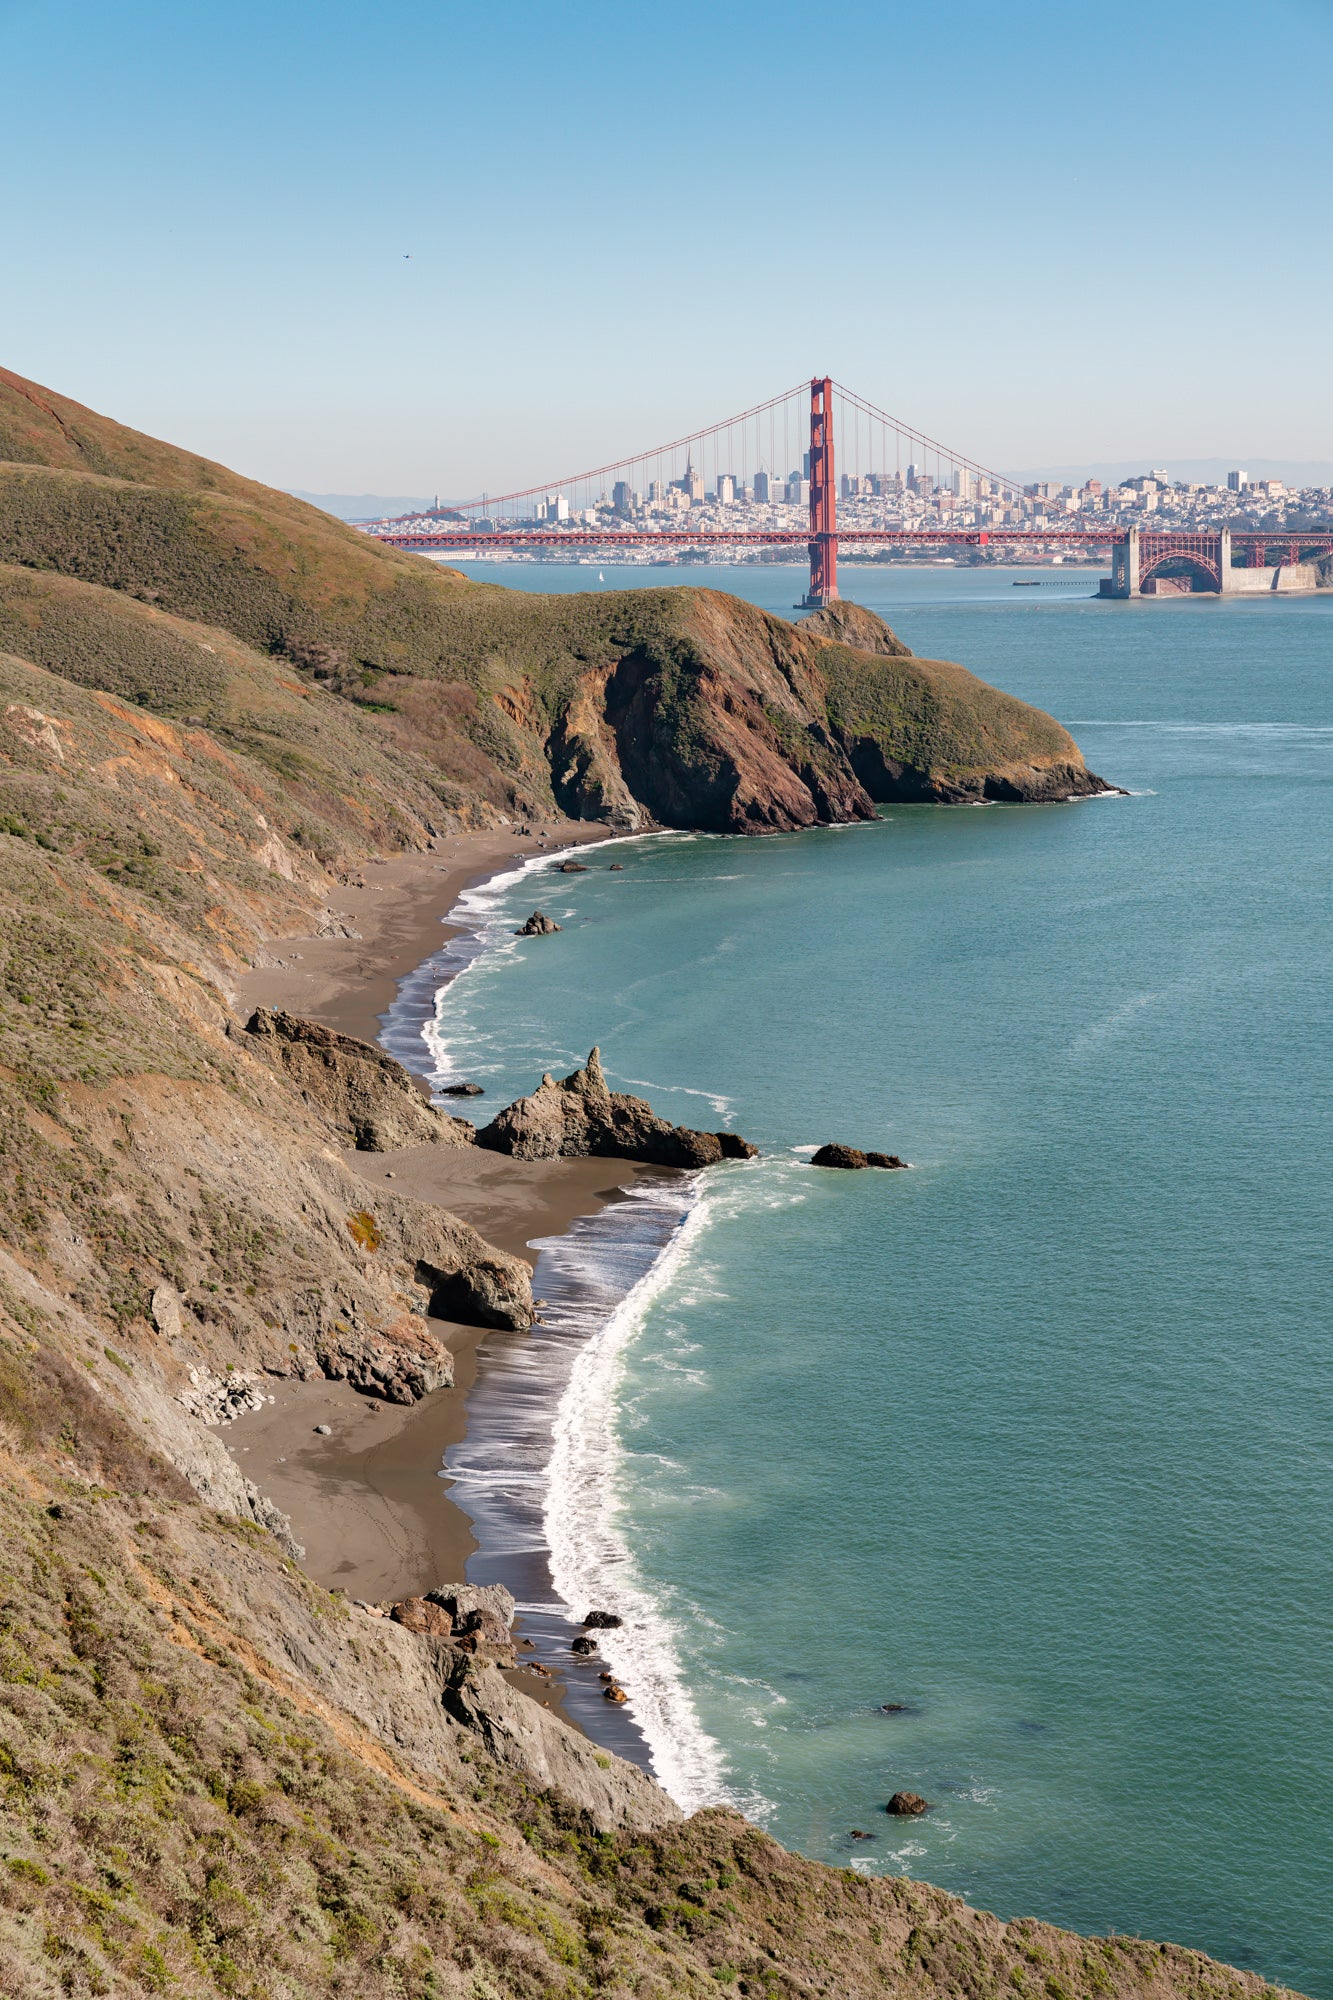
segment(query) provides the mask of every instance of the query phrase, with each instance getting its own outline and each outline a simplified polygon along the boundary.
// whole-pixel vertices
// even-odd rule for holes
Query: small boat
[[[599,583],[604,583],[605,579],[604,574],[600,569],[597,579]]]

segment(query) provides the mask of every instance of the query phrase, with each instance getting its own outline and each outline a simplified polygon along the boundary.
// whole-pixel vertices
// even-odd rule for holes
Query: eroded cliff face
[[[1051,718],[985,685],[955,664],[916,660],[876,614],[845,603],[795,627],[714,592],[683,592],[676,645],[636,648],[603,673],[600,745],[608,761],[613,737],[618,771],[628,789],[660,823],[727,832],[765,832],[873,817],[876,804],[891,802],[1049,801],[1090,795],[1107,789],[1086,767],[1073,739]],[[590,682],[582,692],[586,708],[594,691]]]

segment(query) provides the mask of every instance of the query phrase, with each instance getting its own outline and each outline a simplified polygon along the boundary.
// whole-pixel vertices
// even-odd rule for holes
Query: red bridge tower
[[[813,378],[811,385],[809,480],[809,541],[810,589],[802,604],[806,608],[821,608],[838,598],[836,500],[832,406],[832,383],[830,378]]]

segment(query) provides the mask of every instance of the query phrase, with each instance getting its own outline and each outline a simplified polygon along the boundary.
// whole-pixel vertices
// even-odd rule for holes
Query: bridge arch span
[[[1140,572],[1140,591],[1152,580],[1188,576],[1193,590],[1220,593],[1222,589],[1220,565],[1208,556],[1192,553],[1168,552],[1157,556],[1151,563],[1142,566]]]

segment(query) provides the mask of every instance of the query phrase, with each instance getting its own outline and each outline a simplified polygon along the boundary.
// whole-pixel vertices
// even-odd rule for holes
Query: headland
[[[557,825],[560,841],[662,825],[755,833],[870,818],[881,801],[1054,800],[1104,791],[1061,725],[949,662],[921,661],[864,613],[798,628],[710,591],[624,592],[534,605],[380,548],[312,509],[8,374],[0,379],[0,812],[4,985],[0,1003],[1,1771],[6,1819],[0,1982],[17,1993],[457,1994],[554,1992],[1021,1993],[1033,1967],[1060,1997],[1181,1994],[1259,2000],[1264,1982],[1183,1950],[999,1921],[920,1883],[825,1868],[784,1851],[735,1812],[681,1813],[641,1770],[560,1721],[548,1684],[524,1692],[503,1592],[468,1592],[463,1528],[432,1500],[446,1408],[486,1329],[521,1340],[534,1323],[527,1241],[605,1201],[627,1168],[550,1150],[556,1130],[636,1130],[655,1162],[669,1145],[660,1120],[612,1101],[591,1063],[557,1119],[538,1091],[491,1151],[370,1043],[399,978],[430,955],[459,884],[526,851],[516,826]]]

